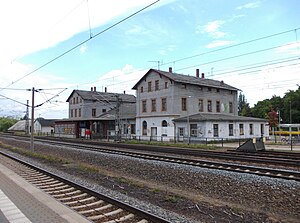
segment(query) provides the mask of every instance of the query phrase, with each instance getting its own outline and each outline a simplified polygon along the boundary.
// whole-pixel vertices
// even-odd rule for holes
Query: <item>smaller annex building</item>
[[[187,138],[193,141],[201,140],[230,139],[250,138],[267,137],[269,136],[269,128],[267,120],[258,118],[240,116],[236,116],[225,114],[200,113],[192,115],[178,118],[173,120],[175,128],[175,134],[178,141],[183,141]]]
[[[134,129],[135,133],[135,107],[136,99],[134,95],[127,94],[124,92],[123,94],[108,92],[106,87],[104,92],[100,92],[96,90],[96,87],[92,87],[91,91],[81,90],[73,90],[67,100],[69,104],[69,119],[60,120],[55,122],[55,136],[59,137],[76,138],[107,138],[116,134],[116,132],[126,132],[129,130],[121,130],[125,126],[129,129]]]
[[[34,122],[34,133],[40,135],[51,135],[51,137],[54,133],[54,126],[56,119],[51,119],[37,118]]]

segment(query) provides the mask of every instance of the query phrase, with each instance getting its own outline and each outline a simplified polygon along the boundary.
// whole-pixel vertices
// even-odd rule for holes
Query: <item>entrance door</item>
[[[156,142],[157,138],[157,127],[151,127],[151,140],[155,140]]]

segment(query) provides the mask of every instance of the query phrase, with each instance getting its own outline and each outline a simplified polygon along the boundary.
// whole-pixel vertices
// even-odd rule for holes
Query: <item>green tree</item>
[[[0,132],[6,131],[13,125],[18,121],[12,118],[4,117],[0,117]]]
[[[300,123],[300,87],[295,91],[291,90],[285,94],[285,95],[283,98],[283,112],[281,112],[281,116],[283,120],[283,122],[288,123]]]
[[[256,104],[254,106],[252,109],[252,113],[254,117],[261,118],[266,118],[267,120],[268,116],[267,115],[270,110],[271,104],[269,99],[264,99],[266,100],[260,101]]]
[[[238,102],[238,115],[243,116],[252,116],[251,108],[250,107],[245,98],[245,94],[244,96],[241,92],[239,95]]]

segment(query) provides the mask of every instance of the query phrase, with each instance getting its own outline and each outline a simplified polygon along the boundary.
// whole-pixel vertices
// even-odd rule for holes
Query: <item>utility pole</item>
[[[120,113],[120,105],[121,103],[119,95],[116,95],[116,116],[115,123],[116,127],[115,125],[116,133],[116,141],[119,141],[121,137],[121,128],[120,124],[121,126]]]
[[[26,118],[25,123],[25,134],[28,135],[29,133],[29,100],[27,100],[27,104],[25,118]]]
[[[33,86],[32,91],[32,102],[31,117],[31,134],[30,143],[30,147],[31,151],[34,151],[34,94],[35,90]]]

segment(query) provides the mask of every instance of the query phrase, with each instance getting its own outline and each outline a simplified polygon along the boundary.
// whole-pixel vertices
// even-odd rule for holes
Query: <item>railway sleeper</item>
[[[81,193],[83,194],[80,194],[73,196],[61,198],[58,198],[59,201],[64,202],[69,202],[69,201],[81,198],[85,196],[87,196],[87,194],[85,193]]]
[[[114,206],[111,204],[100,203],[100,204],[96,201],[97,202],[87,204],[83,204],[78,206],[74,206],[72,207],[73,209],[78,211],[79,212],[90,210],[94,211],[92,212],[88,212],[87,215],[88,215],[94,212],[100,212],[102,213],[104,211],[109,212],[106,210],[113,210]],[[100,207],[98,206],[101,205]]]
[[[77,200],[72,201],[68,202],[64,202],[65,204],[70,206],[78,204],[87,203],[91,203],[91,201],[95,201],[95,197],[91,196],[91,198],[89,195],[85,195],[85,198],[80,200],[77,199]]]
[[[122,222],[132,220],[135,216],[135,215],[131,213],[132,214],[129,214],[118,219],[107,221],[103,223],[111,223]]]
[[[115,220],[117,218],[114,216],[118,215],[123,212],[123,209],[119,208],[119,209],[114,210],[110,212],[98,215],[87,217],[88,219],[93,221],[97,221],[101,219],[106,218],[110,220],[112,220],[111,217],[114,217]]]

